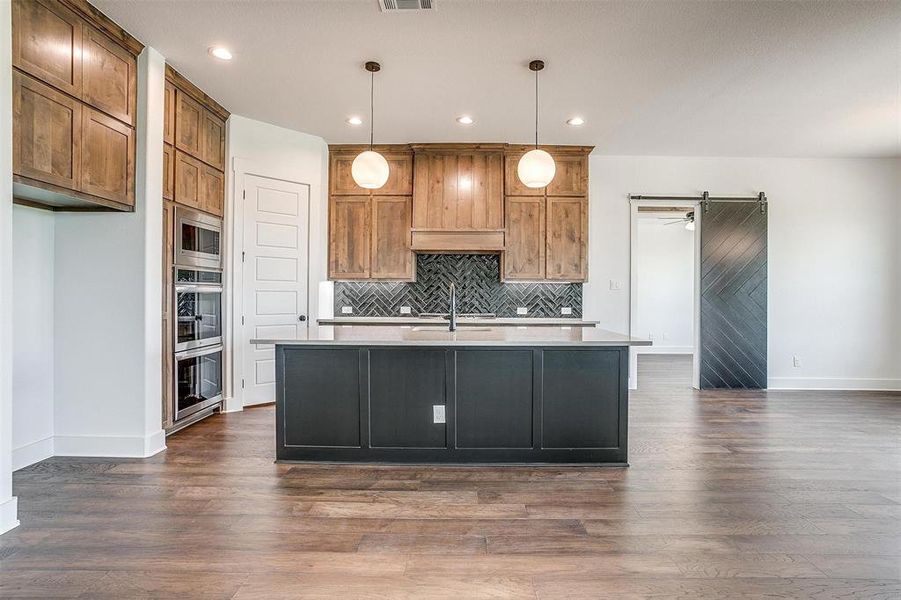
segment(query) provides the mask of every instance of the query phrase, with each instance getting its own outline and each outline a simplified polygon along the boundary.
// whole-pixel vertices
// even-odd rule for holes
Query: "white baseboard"
[[[13,496],[0,503],[0,535],[16,527],[20,524],[17,514],[17,497]]]
[[[54,439],[52,435],[45,438],[12,450],[12,470],[15,471],[26,467],[51,457],[54,455]]]
[[[855,378],[824,378],[810,377],[806,378],[770,377],[768,381],[768,388],[776,390],[822,390],[897,391],[901,390],[901,379],[877,379]]]
[[[694,354],[694,348],[690,346],[661,346],[653,345],[651,346],[639,346],[635,347],[637,354]]]
[[[152,456],[165,449],[165,431],[161,429],[155,433],[145,436],[54,436],[54,456],[111,457],[123,457],[146,458]]]

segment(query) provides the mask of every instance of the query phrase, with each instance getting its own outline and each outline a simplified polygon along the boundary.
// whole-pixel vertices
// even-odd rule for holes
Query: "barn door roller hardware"
[[[764,192],[760,192],[757,196],[747,197],[718,197],[710,196],[709,191],[704,191],[701,196],[663,196],[632,194],[629,195],[630,200],[670,201],[696,202],[700,203],[705,213],[709,211],[709,206],[711,202],[755,202],[759,203],[761,214],[766,213],[767,207],[767,198]]]

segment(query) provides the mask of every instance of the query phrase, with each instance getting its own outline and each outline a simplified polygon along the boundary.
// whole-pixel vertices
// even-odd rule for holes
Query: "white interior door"
[[[275,371],[274,346],[254,346],[249,343],[252,338],[294,338],[308,325],[308,287],[309,189],[306,185],[246,174],[244,178],[243,291],[243,402],[245,406],[275,401]]]

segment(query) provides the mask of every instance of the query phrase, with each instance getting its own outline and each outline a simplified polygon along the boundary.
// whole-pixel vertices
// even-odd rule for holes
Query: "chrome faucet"
[[[449,331],[456,331],[457,327],[456,293],[455,287],[455,283],[450,283],[449,290],[449,300],[450,304],[449,317]]]

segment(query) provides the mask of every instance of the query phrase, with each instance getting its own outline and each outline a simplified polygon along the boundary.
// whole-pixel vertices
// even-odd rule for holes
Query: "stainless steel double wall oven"
[[[174,304],[174,374],[173,413],[176,426],[189,417],[198,417],[201,411],[209,412],[221,405],[223,389],[223,333],[222,220],[193,210],[177,207],[175,215],[175,227]]]

